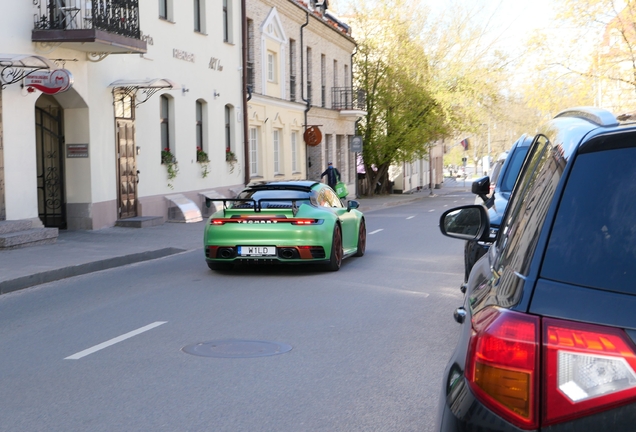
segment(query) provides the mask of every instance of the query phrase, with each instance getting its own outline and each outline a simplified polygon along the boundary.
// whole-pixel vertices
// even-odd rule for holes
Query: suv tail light
[[[629,337],[621,329],[534,316],[504,309],[490,307],[477,312],[472,318],[472,333],[466,362],[465,375],[472,390],[482,403],[509,422],[523,429],[532,429],[574,419],[636,401],[636,347]],[[541,422],[538,415],[540,375],[542,385]],[[542,344],[543,355],[539,356],[539,348]]]
[[[547,425],[579,417],[627,403],[636,398],[636,358],[634,344],[621,329],[545,318],[544,323],[544,359],[546,367],[543,408],[544,425]]]
[[[538,427],[537,410],[535,410],[538,384],[539,338],[540,321],[538,317],[504,309],[486,308],[475,315],[472,322],[473,332],[471,338],[465,373],[473,391],[482,402],[496,413],[510,422],[525,429],[534,429]]]

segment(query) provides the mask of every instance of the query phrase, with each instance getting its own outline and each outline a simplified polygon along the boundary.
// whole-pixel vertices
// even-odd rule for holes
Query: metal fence
[[[366,94],[363,90],[355,89],[351,87],[332,87],[332,109],[343,110],[364,110],[366,107]]]
[[[140,39],[141,35],[139,23],[139,0],[34,0],[34,4],[38,11],[34,16],[35,28],[39,30],[63,30],[98,29],[111,33],[133,38]]]

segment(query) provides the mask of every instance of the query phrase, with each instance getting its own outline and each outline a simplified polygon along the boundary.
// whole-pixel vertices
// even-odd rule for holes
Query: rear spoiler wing
[[[241,198],[210,198],[206,197],[205,202],[206,207],[210,208],[211,203],[216,201],[219,202],[223,202],[223,211],[225,217],[225,212],[228,208],[228,203],[240,202],[243,203],[252,203],[251,207],[244,209],[247,210],[252,210],[255,212],[261,212],[262,208],[262,202],[274,202],[278,201],[283,202],[292,202],[292,212],[295,217],[299,208],[296,201],[306,201],[307,198],[298,199],[282,198],[262,198],[258,200],[247,198],[239,199]]]

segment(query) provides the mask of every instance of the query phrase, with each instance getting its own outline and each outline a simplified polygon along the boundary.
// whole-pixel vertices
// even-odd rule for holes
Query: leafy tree
[[[529,97],[529,103],[552,116],[567,106],[590,105],[603,106],[615,111],[633,109],[636,93],[636,31],[634,27],[636,20],[636,2],[632,0],[560,0],[556,2],[557,13],[554,24],[544,31],[536,34],[529,44],[536,74],[532,87],[535,97]]]
[[[428,68],[423,47],[414,35],[418,30],[417,24],[421,23],[419,12],[404,0],[396,0],[376,6],[373,11],[359,10],[357,16],[357,25],[364,33],[357,37],[359,45],[356,56],[355,73],[358,84],[367,94],[366,103],[367,116],[360,122],[359,131],[364,138],[363,153],[368,180],[371,185],[386,181],[389,167],[392,163],[413,161],[424,156],[433,142],[448,133],[440,107],[430,93]],[[371,195],[374,188],[369,188]]]
[[[367,116],[359,123],[359,132],[364,138],[363,156],[371,185],[387,179],[386,174],[391,164],[426,158],[430,147],[441,140],[449,141],[460,140],[467,134],[474,133],[496,116],[496,112],[503,98],[502,88],[506,82],[506,67],[508,60],[504,54],[493,49],[493,40],[487,38],[485,29],[480,26],[476,10],[457,7],[447,16],[428,21],[429,11],[419,7],[417,3],[400,0],[389,0],[383,3],[363,3],[357,6],[353,25],[358,43],[354,70],[357,84],[367,92]],[[372,164],[377,170],[369,169]]]

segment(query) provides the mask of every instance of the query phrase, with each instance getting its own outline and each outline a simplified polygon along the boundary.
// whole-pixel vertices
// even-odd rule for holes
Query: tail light
[[[212,219],[210,222],[211,225],[222,225],[230,223],[245,224],[272,224],[289,223],[293,225],[320,225],[325,221],[321,219],[307,219],[279,217],[244,217],[238,216],[233,218],[224,218]]]
[[[466,377],[473,391],[480,400],[493,411],[516,426],[526,429],[534,429],[538,427],[536,401],[538,384],[539,338],[540,321],[538,317],[498,308],[487,308],[475,315],[472,322],[473,329],[465,372]]]
[[[636,398],[636,346],[622,329],[539,317],[509,310],[490,307],[482,310],[474,315],[472,321],[472,331],[465,371],[465,375],[472,390],[482,403],[507,421],[523,429],[533,429],[571,420],[633,402]],[[539,419],[539,404],[541,408],[541,419]]]
[[[319,219],[290,219],[292,225],[318,225],[323,223],[323,220]]]
[[[543,412],[544,424],[547,425],[591,414],[633,401],[636,397],[636,358],[634,344],[621,329],[552,319],[544,319],[544,355],[546,368],[544,390]]]

